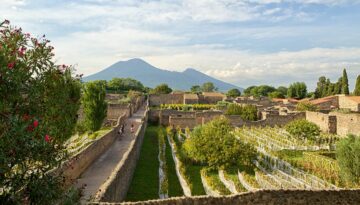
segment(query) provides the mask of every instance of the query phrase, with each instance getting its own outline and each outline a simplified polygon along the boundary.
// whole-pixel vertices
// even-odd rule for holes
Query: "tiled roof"
[[[331,101],[335,98],[337,97],[335,96],[330,96],[326,97],[313,100],[312,100],[309,102],[315,105],[320,104]]]

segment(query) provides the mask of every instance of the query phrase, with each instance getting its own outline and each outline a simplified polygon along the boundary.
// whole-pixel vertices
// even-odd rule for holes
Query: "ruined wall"
[[[120,116],[123,115],[130,116],[132,112],[131,109],[131,105],[129,104],[108,104],[107,113],[107,120],[111,120],[116,119]]]
[[[360,107],[359,103],[355,103],[357,102],[351,100],[346,96],[339,96],[339,108],[344,109],[350,109],[352,111],[358,112],[360,111]]]
[[[150,94],[149,97],[149,105],[152,106],[159,106],[162,104],[183,104],[184,100],[184,94]]]
[[[100,190],[94,197],[94,201],[118,202],[124,200],[130,186],[132,179],[140,154],[140,152],[143,141],[148,118],[148,110],[145,115],[142,119],[142,123],[136,133],[136,138],[132,142],[125,153],[123,158],[118,164],[109,177],[106,182],[101,185]]]
[[[200,112],[197,112],[195,115],[196,119],[196,123],[199,125],[204,124],[212,120],[217,117],[221,116],[224,113],[221,111],[204,111]]]
[[[337,120],[336,116],[331,116],[331,115],[318,112],[316,112],[306,111],[306,120],[307,120],[314,123],[320,127],[320,128],[323,132],[332,133],[334,134],[337,133]]]
[[[197,125],[195,117],[184,117],[170,116],[169,119],[169,125],[171,126],[183,128],[188,128],[192,129]]]
[[[259,191],[243,193],[236,195],[217,197],[206,196],[186,197],[177,197],[160,200],[153,200],[141,202],[108,203],[104,203],[98,202],[89,204],[110,205],[150,205],[191,205],[195,204],[214,205],[243,205],[247,204],[256,205],[262,205],[266,204],[270,205],[326,205],[353,204],[355,205],[360,203],[360,190],[259,190]]]
[[[241,117],[236,115],[226,116],[230,121],[232,125],[238,127],[246,126],[253,127],[251,126],[257,127],[272,126],[270,127],[279,126],[283,126],[292,121],[300,119],[305,119],[305,113],[301,112],[300,113],[296,113],[287,115],[270,115],[268,114],[264,120],[252,121],[250,121],[242,120]]]
[[[164,126],[168,126],[170,125],[169,118],[170,116],[187,117],[193,117],[195,116],[195,112],[187,112],[174,110],[168,109],[163,109],[165,110],[161,110],[159,114],[159,124]]]
[[[347,134],[351,134],[360,135],[360,114],[356,113],[350,113],[346,114],[346,113],[333,112],[329,114],[332,115],[336,117],[337,118],[336,123],[337,130],[337,134],[341,136],[346,136]]]
[[[160,110],[158,109],[150,109],[148,113],[148,121],[152,123],[159,123],[160,119]]]
[[[113,128],[110,132],[95,141],[87,147],[69,159],[68,161],[64,162],[60,168],[53,172],[57,174],[61,174],[64,178],[66,185],[71,185],[75,179],[77,179],[87,168],[94,161],[105,151],[108,149],[108,148],[117,137],[117,131],[119,128],[119,126],[123,124],[127,118],[127,116],[123,115],[118,118],[117,126]]]

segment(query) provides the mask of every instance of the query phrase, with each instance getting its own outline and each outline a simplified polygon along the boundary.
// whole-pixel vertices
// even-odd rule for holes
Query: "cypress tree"
[[[342,94],[350,95],[349,94],[349,89],[348,78],[347,74],[346,69],[343,70],[342,85]]]
[[[355,87],[354,94],[356,96],[360,96],[360,74],[357,78]]]

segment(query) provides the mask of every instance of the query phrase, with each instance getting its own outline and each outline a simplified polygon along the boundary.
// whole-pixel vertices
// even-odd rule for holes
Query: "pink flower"
[[[39,123],[36,119],[33,123],[33,127],[36,128],[38,125]]]
[[[10,63],[6,66],[10,69],[13,69],[15,65],[15,63],[13,61],[12,63]]]
[[[50,142],[51,141],[51,137],[49,135],[45,135],[44,139],[46,142]]]

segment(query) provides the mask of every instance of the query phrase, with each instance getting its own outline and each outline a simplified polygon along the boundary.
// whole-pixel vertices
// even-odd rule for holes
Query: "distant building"
[[[199,101],[201,102],[199,103],[206,104],[215,104],[220,101],[224,101],[226,99],[226,95],[223,94],[218,92],[203,92],[200,96]]]
[[[184,104],[198,104],[199,102],[199,96],[196,94],[189,93],[185,93],[184,96]]]

